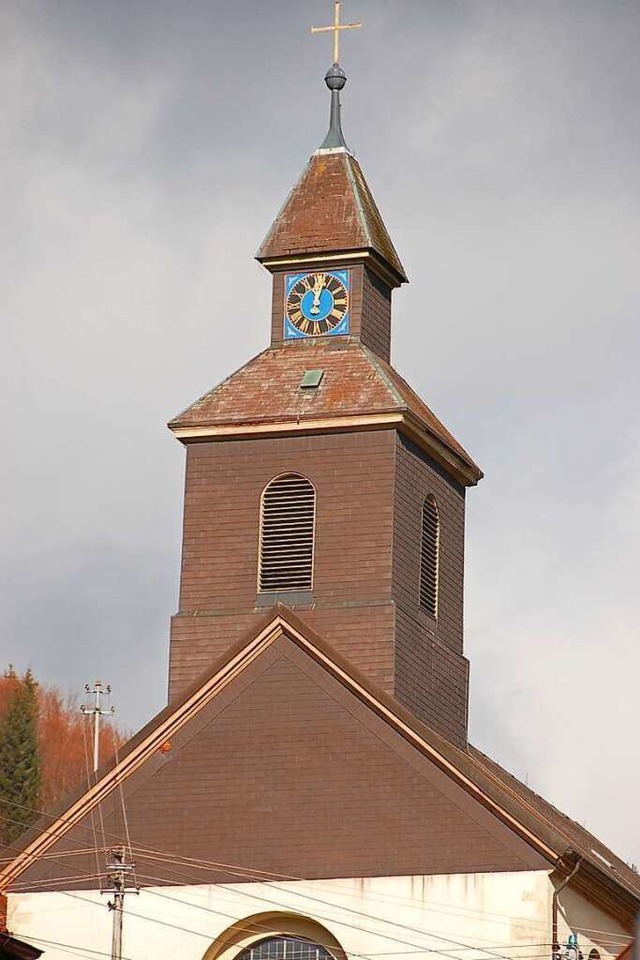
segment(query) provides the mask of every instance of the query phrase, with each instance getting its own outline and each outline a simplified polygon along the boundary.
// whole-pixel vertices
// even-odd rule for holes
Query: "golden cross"
[[[339,54],[340,32],[341,30],[358,28],[362,26],[361,22],[356,22],[348,24],[340,24],[340,6],[341,0],[334,0],[334,24],[330,26],[320,27],[311,27],[311,33],[316,33],[333,31],[334,36],[333,63],[339,63]]]

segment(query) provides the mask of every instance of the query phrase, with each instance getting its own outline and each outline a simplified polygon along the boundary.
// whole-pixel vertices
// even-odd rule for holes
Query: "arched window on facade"
[[[322,946],[312,941],[297,937],[283,936],[278,936],[262,940],[247,948],[238,956],[237,960],[334,960],[333,956]]]
[[[438,607],[438,589],[440,525],[438,508],[434,497],[430,495],[424,500],[422,512],[420,577],[419,600],[421,608],[433,617],[437,617]]]
[[[258,587],[260,591],[308,590],[312,589],[315,518],[315,488],[307,478],[297,474],[290,473],[274,478],[263,491],[261,501]]]

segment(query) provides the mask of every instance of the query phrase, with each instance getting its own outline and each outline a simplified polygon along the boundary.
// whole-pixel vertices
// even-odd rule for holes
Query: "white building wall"
[[[339,942],[350,960],[419,960],[425,958],[456,960],[550,960],[552,886],[547,871],[512,873],[468,874],[421,877],[390,877],[145,888],[139,895],[127,894],[124,927],[124,957],[133,960],[158,960],[162,958],[200,960],[233,923],[267,912],[303,915],[317,921]],[[10,894],[8,928],[17,936],[45,949],[45,960],[67,960],[71,955],[89,957],[110,956],[112,914],[107,909],[108,896],[93,892]],[[585,960],[592,946],[597,948],[603,960],[616,955],[628,939],[615,921],[569,891],[563,891],[559,931],[561,942],[566,940],[574,914],[589,931],[577,930]]]
[[[558,938],[561,945],[565,943],[571,932],[578,932],[580,949],[585,960],[589,960],[589,953],[595,949],[602,958],[618,955],[631,938],[625,932],[623,927],[615,922],[606,912],[594,906],[583,896],[566,887],[559,895],[558,916]]]

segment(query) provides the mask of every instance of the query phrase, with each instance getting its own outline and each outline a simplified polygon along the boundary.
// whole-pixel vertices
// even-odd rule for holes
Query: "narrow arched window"
[[[422,516],[421,547],[420,584],[420,606],[433,617],[437,617],[438,597],[438,578],[440,527],[438,509],[434,497],[429,495],[423,503]]]
[[[291,473],[275,477],[263,491],[261,506],[259,565],[259,591],[310,590],[312,586],[315,515],[315,490],[312,483],[303,476]]]

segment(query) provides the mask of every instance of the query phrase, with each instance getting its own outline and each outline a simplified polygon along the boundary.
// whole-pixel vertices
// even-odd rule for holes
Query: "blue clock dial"
[[[349,332],[349,272],[345,270],[337,271],[290,275],[286,279],[285,338],[288,339],[345,334]]]
[[[315,322],[326,319],[334,308],[335,303],[335,299],[331,291],[325,286],[320,291],[319,296],[315,294],[313,290],[309,290],[305,293],[300,302],[300,309],[303,317]]]

